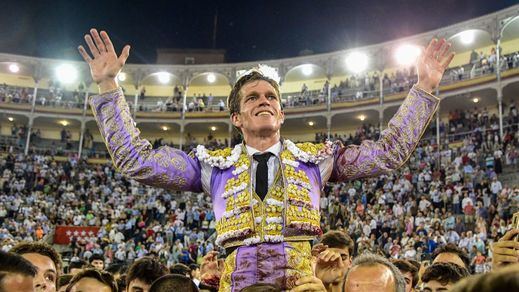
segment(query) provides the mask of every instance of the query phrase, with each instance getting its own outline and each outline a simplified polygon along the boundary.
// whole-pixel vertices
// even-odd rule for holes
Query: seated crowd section
[[[518,177],[519,163],[519,120],[516,104],[508,107],[506,136],[501,142],[495,116],[490,116],[482,109],[466,112],[452,111],[448,124],[442,126],[442,134],[465,133],[460,142],[453,144],[445,144],[439,152],[433,138],[424,139],[411,158],[400,171],[373,178],[327,185],[320,203],[323,231],[339,232],[351,241],[351,255],[354,259],[368,252],[393,260],[407,260],[422,263],[434,260],[435,250],[454,244],[467,258],[467,273],[483,273],[492,269],[492,251],[489,247],[509,230],[513,213],[518,211],[519,193]],[[214,243],[215,223],[210,197],[201,193],[177,193],[148,187],[124,178],[109,164],[88,164],[86,160],[71,156],[64,160],[57,160],[53,156],[33,153],[26,156],[12,148],[0,159],[0,240],[3,251],[8,251],[21,242],[53,241],[54,228],[60,225],[98,227],[97,233],[83,234],[68,234],[70,242],[60,252],[68,273],[74,267],[82,268],[99,259],[109,271],[130,265],[139,259],[151,257],[160,265],[187,269],[183,272],[196,282],[200,282],[199,266],[216,251],[224,254]],[[378,139],[379,128],[366,124],[350,136],[332,135],[332,139],[341,141],[345,144],[360,144],[365,139]],[[327,135],[317,133],[315,142],[321,142]],[[501,179],[506,172],[513,177],[505,183]],[[212,148],[223,146],[208,143]]]
[[[379,98],[380,92],[380,77],[382,79],[384,94],[388,95],[408,91],[417,80],[417,76],[414,67],[399,69],[392,73],[384,73],[381,77],[379,72],[370,72],[351,75],[330,88],[331,102],[355,101],[363,99]],[[495,47],[488,53],[473,51],[469,59],[465,65],[448,69],[441,83],[446,84],[488,75],[495,74],[496,66],[496,56]],[[35,105],[39,106],[58,107],[70,109],[82,109],[84,104],[85,88],[82,83],[73,91],[65,91],[58,81],[51,80],[46,89],[39,88]],[[183,96],[183,87],[176,85],[170,96],[147,96],[145,87],[139,91],[139,111],[164,112],[182,112]],[[307,84],[303,84],[300,92],[284,93],[282,99],[284,108],[303,107],[314,105],[321,105],[326,103],[330,83],[326,80],[320,90],[308,90]],[[186,97],[185,112],[222,111],[228,110],[225,103],[226,97],[217,97],[210,93],[196,93]],[[0,85],[0,102],[31,104],[34,88],[22,88],[10,86],[4,83]],[[507,70],[519,67],[519,51],[503,56],[501,70]],[[134,97],[126,96],[132,111]]]

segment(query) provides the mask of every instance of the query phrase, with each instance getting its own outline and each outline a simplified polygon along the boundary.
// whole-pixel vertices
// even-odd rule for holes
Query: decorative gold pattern
[[[287,283],[293,282],[298,279],[306,276],[313,275],[312,267],[311,262],[312,260],[310,243],[307,241],[299,241],[297,242],[289,242],[287,247],[285,247],[285,252],[287,260],[287,266],[288,268],[286,272],[287,276]]]
[[[173,167],[183,172],[186,170],[186,163],[184,160],[177,156],[174,156],[170,158],[170,161]]]
[[[181,152],[165,146],[154,151],[151,144],[146,140],[139,137],[140,132],[136,127],[121,89],[90,98],[90,105],[106,146],[110,154],[114,166],[124,175],[145,184],[168,189],[181,190],[200,191],[199,178],[192,176],[197,171],[187,159],[192,159]]]
[[[236,196],[232,196],[228,198],[226,205],[226,211],[228,211],[245,208],[249,208],[250,206],[250,195],[248,191],[242,191]]]
[[[301,150],[311,155],[316,156],[318,153],[322,152],[325,147],[325,144],[323,143],[315,143],[306,142],[302,143],[296,143],[296,146]]]
[[[288,221],[288,225],[292,225],[301,224],[305,230],[314,227],[319,227],[320,221],[320,214],[318,210],[314,209],[309,209],[304,207],[300,207],[292,205],[290,205],[287,212]]]
[[[264,242],[281,242],[285,240],[301,240],[301,237],[308,238],[320,234],[320,218],[319,213],[312,205],[310,193],[312,189],[307,174],[302,170],[297,170],[292,166],[283,164],[266,196],[263,202],[254,192],[250,194],[250,176],[249,171],[235,171],[249,169],[251,159],[245,154],[241,154],[239,159],[234,165],[233,176],[227,180],[222,197],[227,200],[225,212],[216,225],[218,234],[217,243],[225,247]],[[285,225],[299,231],[296,236],[292,235],[288,238],[283,237]],[[311,153],[318,153],[325,146],[312,147],[309,142],[302,145]],[[280,153],[281,158],[292,160],[295,156],[286,148]],[[282,176],[286,176],[288,184],[285,188]],[[250,218],[252,224],[247,224],[245,220],[239,218]],[[231,153],[227,152],[213,152],[213,154]]]
[[[210,156],[217,157],[221,157],[225,158],[231,155],[232,149],[233,148],[225,148],[223,149],[211,150],[207,150],[207,151]]]
[[[335,163],[334,178],[337,181],[349,180],[362,177],[373,176],[393,170],[397,169],[407,162],[429,124],[434,116],[439,104],[439,99],[418,89],[413,88],[395,115],[388,124],[388,128],[383,131],[378,141],[364,140],[360,146],[352,145],[345,147],[341,147]]]
[[[231,292],[232,274],[236,267],[236,259],[237,251],[239,250],[234,250],[231,254],[226,257],[224,264],[224,269],[221,276],[219,286],[219,292]]]

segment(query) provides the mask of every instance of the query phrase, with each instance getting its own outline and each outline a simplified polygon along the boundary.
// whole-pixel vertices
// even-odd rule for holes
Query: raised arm
[[[106,146],[111,156],[116,169],[126,176],[148,185],[176,190],[202,191],[201,180],[201,168],[198,160],[177,149],[169,147],[164,147],[154,150],[148,141],[139,137],[140,132],[135,126],[123,93],[116,80],[116,76],[120,72],[128,57],[130,48],[127,44],[118,58],[113,46],[106,32],[102,31],[100,34],[93,28],[89,34],[85,35],[85,40],[89,48],[92,58],[81,45],[78,49],[80,53],[89,66],[93,80],[99,85],[100,95],[94,96],[90,99],[90,105]]]
[[[444,40],[438,41],[433,39],[422,54],[417,65],[418,77],[418,83],[413,87],[395,115],[390,121],[387,128],[382,132],[378,141],[365,140],[360,146],[348,146],[336,145],[334,153],[334,164],[331,179],[333,181],[341,181],[363,177],[372,176],[400,168],[410,157],[433,117],[439,105],[440,99],[430,94],[439,84],[445,70],[455,54],[448,52],[451,45]]]

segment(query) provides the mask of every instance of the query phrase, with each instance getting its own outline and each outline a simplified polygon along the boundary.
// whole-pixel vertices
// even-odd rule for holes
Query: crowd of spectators
[[[362,141],[367,139],[372,140],[378,140],[380,133],[380,128],[371,124],[364,124],[358,127],[354,133],[347,134],[331,133],[329,140],[336,141],[340,141],[344,145],[350,145],[352,144],[359,145]],[[321,143],[328,139],[327,133],[319,132],[315,133],[315,138],[314,142]]]
[[[63,89],[60,83],[56,81],[50,80],[48,86],[48,90],[38,90],[36,104],[43,106],[60,107],[69,109],[76,108],[83,108],[85,89],[83,84],[79,84],[77,89],[71,92]]]
[[[230,145],[227,138],[223,139],[218,139],[214,137],[212,133],[209,133],[205,138],[204,136],[202,144],[208,149],[211,150],[222,149]],[[183,150],[188,153],[194,149],[201,143],[198,143],[196,138],[192,134],[188,132],[185,136],[185,140]],[[162,146],[168,146],[176,148],[179,146],[172,143],[167,143],[163,141],[163,138],[159,138],[154,140],[152,144],[154,149],[158,148]]]
[[[1,102],[10,103],[29,103],[32,99],[32,91],[28,88],[21,88],[9,86],[5,83],[0,85],[0,100]]]
[[[436,262],[421,275],[422,285],[452,285],[471,273],[484,273],[492,270],[493,250],[489,247],[510,230],[512,214],[519,211],[519,187],[516,176],[512,186],[502,183],[503,169],[516,173],[519,168],[519,118],[516,105],[512,103],[507,109],[505,137],[500,139],[497,117],[485,108],[468,111],[455,110],[450,113],[448,123],[439,125],[442,135],[464,134],[457,145],[435,145],[425,138],[404,167],[398,171],[372,178],[326,185],[320,202],[323,231],[349,235],[348,255],[355,257],[347,275],[341,274],[341,285],[349,286],[347,279],[362,276],[356,274],[367,263],[375,262],[392,269],[396,266],[405,275],[406,270],[415,275],[418,268],[408,264],[436,260],[439,251],[446,246],[457,246],[465,264],[461,267]],[[79,276],[69,277],[70,285],[78,285],[82,278],[93,278],[106,285],[128,285],[142,274],[140,264],[152,270],[157,277],[144,281],[149,285],[172,270],[199,285],[202,278],[198,269],[217,251],[224,253],[214,243],[215,221],[210,198],[204,194],[170,192],[145,186],[124,178],[109,164],[90,164],[74,156],[62,161],[50,156],[35,154],[26,156],[15,148],[10,148],[0,159],[0,241],[2,250],[25,254],[19,242],[52,241],[54,227],[58,225],[99,227],[99,233],[87,237],[73,238],[62,254],[68,273],[72,274],[72,268],[77,267]],[[341,141],[344,145],[359,144],[366,139],[378,139],[380,132],[377,126],[366,124],[350,135],[332,134],[331,139]],[[21,92],[11,92],[8,87],[0,87],[0,95],[11,100],[23,100]],[[223,148],[228,144],[209,135],[203,142],[211,149]],[[23,141],[27,133],[23,126],[14,128],[12,135]],[[371,91],[372,80],[365,78],[353,81]],[[188,152],[196,145],[195,138],[188,134],[186,143]],[[54,260],[56,271],[54,277],[55,287],[63,265]],[[326,133],[316,133],[315,142],[328,138]],[[70,136],[65,129],[61,135],[62,142],[67,142]],[[154,148],[165,145],[160,139],[153,142]],[[129,273],[115,268],[131,265]],[[388,77],[390,87],[400,77]],[[399,285],[397,278],[403,276],[395,272],[395,285]],[[411,73],[402,71],[403,80]],[[126,280],[119,278],[115,274],[126,275]],[[320,281],[326,284],[326,276],[321,276]],[[37,271],[26,274],[35,278]],[[517,64],[514,54],[511,65]],[[103,264],[95,270],[97,261]],[[109,273],[101,272],[106,266]]]
[[[439,163],[432,146],[425,142],[417,148],[413,156],[402,170],[375,178],[344,183],[327,185],[321,201],[323,229],[341,231],[351,236],[354,247],[350,254],[357,255],[367,251],[396,260],[410,260],[420,262],[432,260],[435,249],[449,243],[459,246],[468,256],[468,270],[477,274],[491,270],[492,251],[488,247],[510,228],[511,215],[517,211],[519,196],[517,186],[502,185],[499,179],[498,165],[518,169],[517,151],[519,138],[517,131],[505,143],[492,138],[482,143],[474,135],[466,137],[460,147],[443,152]],[[172,193],[144,186],[120,176],[110,165],[90,165],[74,158],[61,163],[50,157],[35,155],[27,157],[20,153],[10,153],[1,160],[0,235],[3,250],[7,251],[21,241],[32,242],[49,238],[55,225],[100,226],[99,234],[72,240],[64,258],[69,265],[82,267],[100,258],[105,266],[128,264],[146,256],[151,256],[165,266],[203,264],[203,257],[218,249],[213,242],[215,223],[210,200],[204,194]],[[358,144],[364,139],[376,139],[379,130],[372,126],[362,126],[354,136],[346,138],[336,136],[346,144]],[[505,147],[510,150],[491,160],[485,156]],[[424,283],[435,279],[437,271],[431,271],[423,276]],[[450,268],[436,267],[440,271]]]
[[[144,94],[145,90],[141,90],[139,110],[141,111],[164,112],[181,112],[183,105],[183,97],[181,88],[175,86],[173,94],[165,99],[159,98],[154,102],[147,101]],[[184,109],[185,112],[221,111],[225,111],[226,107],[224,100],[221,98],[215,99],[211,92],[208,96],[205,93],[201,94],[195,94],[191,97],[187,97]]]
[[[326,103],[329,87],[331,95],[332,102],[351,101],[362,99],[379,97],[380,79],[381,77],[385,95],[403,92],[409,89],[417,80],[417,75],[413,66],[408,68],[400,68],[391,73],[385,73],[381,76],[377,71],[351,75],[346,79],[332,86],[326,80],[321,90],[309,90],[307,85],[303,84],[300,92],[288,95],[283,98],[283,106],[288,107],[299,107]],[[447,70],[443,82],[452,82],[494,73],[496,64],[496,49],[492,48],[489,54],[473,50],[467,64]],[[38,90],[37,105],[71,108],[83,108],[84,87],[81,83],[73,92],[64,91],[58,82],[50,80],[47,89]],[[182,112],[183,96],[183,89],[176,85],[171,96],[163,98],[157,98],[151,103],[144,87],[140,90],[139,99],[139,111],[166,112]],[[223,98],[216,98],[211,94],[200,93],[187,98],[184,111],[188,112],[205,111],[223,111],[227,109]],[[0,102],[30,103],[32,99],[33,88],[19,88],[1,84],[0,89]],[[502,70],[517,68],[519,64],[519,52],[503,55]],[[129,102],[130,107],[133,107],[133,103]],[[128,100],[133,100],[133,97],[128,97]]]
[[[102,225],[103,229],[96,241],[88,245],[88,250],[97,247],[97,252],[103,252],[111,262],[122,247],[126,253],[125,260],[135,258],[134,252],[142,256],[152,251],[175,263],[182,249],[190,249],[191,261],[207,253],[207,239],[214,228],[214,218],[208,198],[201,194],[182,196],[186,201],[179,200],[178,195],[146,187],[124,179],[109,165],[89,165],[75,158],[63,163],[42,155],[25,156],[20,153],[9,153],[0,164],[2,195],[0,217],[2,224],[2,238],[9,240],[36,239],[36,233],[47,235],[54,224],[89,225]],[[351,234],[380,237],[382,229],[400,246],[393,252],[402,256],[409,243],[433,234],[440,243],[479,235],[485,244],[490,235],[499,233],[499,228],[506,228],[513,206],[514,193],[510,186],[501,186],[497,176],[504,167],[516,166],[518,161],[518,132],[509,132],[504,142],[494,139],[498,129],[492,129],[485,138],[477,131],[465,137],[460,148],[444,148],[438,161],[436,148],[425,142],[417,148],[415,154],[401,171],[367,180],[331,185],[322,199],[324,225],[328,229],[340,226],[349,230]],[[378,139],[379,129],[371,125],[364,125],[355,134],[345,137],[334,134],[331,139],[341,140],[345,145],[358,144],[365,139]],[[208,135],[205,144],[214,149],[223,147],[228,144]],[[88,243],[75,242],[75,256],[82,258]],[[388,238],[378,241],[389,251]],[[431,253],[435,246],[421,249],[422,253]],[[163,145],[161,139],[153,142],[155,148]],[[325,138],[325,134],[316,134],[316,141]],[[478,246],[485,256],[489,253],[484,247]],[[394,212],[401,221],[392,222]],[[465,210],[469,201],[474,210]],[[450,227],[455,227],[456,235],[451,234]],[[187,145],[196,145],[193,138]],[[467,245],[469,253],[474,245]],[[441,222],[452,224],[442,226]],[[462,220],[458,226],[456,220]]]
[[[408,90],[412,85],[416,83],[418,78],[414,67],[408,68],[401,68],[391,73],[385,73],[381,76],[378,71],[356,74],[352,75],[348,78],[331,87],[331,94],[332,102],[351,101],[370,98],[379,97],[380,87],[380,79],[381,77],[384,90],[384,95],[403,92]],[[483,75],[494,73],[496,64],[496,50],[492,47],[490,54],[486,54],[482,51],[478,53],[473,51],[467,64],[455,68],[451,68],[445,73],[444,82],[458,81]],[[307,85],[303,84],[300,94],[290,96],[284,104],[289,107],[306,106],[314,104],[321,104],[325,102],[330,84],[327,80],[321,90],[309,91]],[[505,70],[515,68],[519,66],[519,52],[517,52],[503,56],[502,67]]]
[[[51,80],[48,85],[48,89],[38,89],[36,101],[35,105],[42,106],[61,107],[69,109],[76,108],[83,108],[84,87],[81,83],[76,90],[70,92],[63,90],[59,83]],[[0,86],[0,101],[3,102],[10,103],[31,104],[32,103],[34,88],[18,87],[6,85],[5,83]]]
[[[519,189],[516,176],[514,185],[503,185],[499,179],[499,175],[505,166],[512,173],[517,171],[519,164],[519,131],[509,132],[504,142],[494,139],[497,130],[493,130],[486,139],[479,139],[478,131],[466,136],[459,148],[444,148],[438,158],[438,151],[427,142],[422,143],[402,170],[387,175],[361,181],[329,185],[325,196],[321,197],[321,207],[326,215],[325,222],[326,229],[334,229],[343,230],[355,239],[358,252],[365,250],[384,253],[387,257],[412,259],[420,261],[429,259],[436,248],[447,243],[452,243],[462,248],[469,256],[471,267],[475,272],[487,271],[489,259],[493,256],[488,246],[508,230],[512,214],[519,210]]]
[[[26,158],[21,154],[10,154],[2,160],[1,170],[2,200],[0,212],[3,246],[8,246],[12,240],[37,240],[48,234],[55,225],[92,226],[103,226],[96,240],[86,242],[80,241],[72,243],[73,255],[82,259],[87,251],[102,252],[109,261],[133,259],[137,256],[169,250],[160,254],[164,258],[176,263],[180,254],[189,248],[193,259],[198,259],[198,250],[202,255],[213,248],[212,243],[194,248],[193,244],[204,243],[214,228],[214,216],[206,197],[201,194],[193,194],[188,201],[180,201],[176,195],[142,186],[132,181],[125,180],[108,165],[91,166],[82,161],[71,160],[63,163],[57,162],[48,157],[36,155]],[[126,254],[122,255],[120,251],[123,247]]]
[[[448,124],[442,123],[440,125],[440,129],[441,133],[449,134],[450,135],[475,131],[486,132],[489,130],[495,133],[499,128],[499,119],[496,113],[490,114],[486,107],[482,108],[474,107],[474,110],[464,110],[466,111],[458,110],[450,111],[449,114]],[[504,113],[505,115],[503,123],[511,132],[517,131],[519,122],[519,117],[516,103],[511,103],[508,107],[508,113]],[[495,140],[497,138],[493,137],[491,138]]]
[[[370,72],[353,75],[337,84],[335,84],[331,89],[332,102],[349,101],[378,97],[380,89],[380,78],[382,77],[382,81],[385,95],[407,91],[411,86],[417,82],[417,75],[414,67],[397,69],[395,72],[389,74],[385,73],[380,77],[378,72]],[[486,54],[482,51],[478,52],[472,51],[469,62],[467,64],[448,69],[444,76],[443,82],[449,82],[458,81],[488,74],[492,74],[495,72],[496,60],[496,50],[492,47],[490,54]],[[519,52],[516,52],[503,56],[502,67],[502,71],[519,67]],[[328,84],[325,84],[321,93],[327,92],[327,88]]]
[[[203,96],[197,96],[195,95],[187,101],[185,108],[185,112],[192,112],[215,111],[225,111],[226,107],[224,100],[220,99],[215,103],[212,102],[213,97],[210,95],[209,97]],[[142,105],[141,103],[139,110],[143,111],[164,112],[180,112],[182,109],[182,100],[178,101],[174,100],[170,97],[163,101],[162,99],[158,99],[155,106],[147,106],[145,101]]]
[[[414,67],[399,69],[390,74],[386,73],[380,77],[378,72],[364,73],[350,76],[350,78],[342,81],[337,85],[334,85],[331,90],[332,101],[336,102],[358,100],[362,99],[378,97],[380,93],[380,79],[381,77],[385,94],[390,94],[402,92],[409,89],[414,84],[417,82],[417,76]]]

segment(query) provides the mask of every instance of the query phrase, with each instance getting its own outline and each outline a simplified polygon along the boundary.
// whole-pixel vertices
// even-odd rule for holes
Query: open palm
[[[103,82],[112,82],[123,67],[129,55],[130,46],[126,45],[123,49],[119,57],[117,56],[112,43],[107,33],[103,31],[99,34],[96,29],[91,29],[90,34],[86,34],[84,38],[90,50],[90,54],[87,53],[83,46],[79,46],[78,49],[83,58],[88,64],[90,68],[93,81],[99,84]]]
[[[445,39],[439,40],[433,39],[429,44],[420,58],[417,65],[418,77],[418,85],[425,90],[430,92],[439,85],[440,82],[444,73],[454,56],[453,52],[449,53],[449,51],[451,44],[446,42]]]

